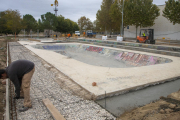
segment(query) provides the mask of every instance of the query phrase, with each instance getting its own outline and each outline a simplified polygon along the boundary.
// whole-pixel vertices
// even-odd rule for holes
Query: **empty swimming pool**
[[[84,63],[92,65],[105,67],[118,68],[135,67],[152,65],[159,64],[168,63],[173,61],[169,59],[156,56],[149,55],[136,53],[119,50],[117,50],[106,48],[101,47],[78,44],[65,44],[63,45],[38,45],[32,46],[35,48],[49,50],[59,53],[62,55],[64,55],[71,59],[74,59]]]
[[[24,45],[30,50],[65,74],[69,77],[75,82],[94,95],[96,99],[103,99],[105,91],[107,96],[112,96],[122,94],[132,90],[137,90],[148,86],[157,84],[172,80],[180,75],[180,64],[179,62],[180,58],[176,57],[155,54],[121,49],[91,45],[75,43],[41,44],[34,42],[25,42],[21,41],[20,43]],[[97,86],[92,86],[93,81],[97,83]]]

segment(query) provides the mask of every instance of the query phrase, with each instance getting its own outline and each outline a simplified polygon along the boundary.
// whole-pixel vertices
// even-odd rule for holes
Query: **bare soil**
[[[6,50],[7,46],[7,42],[11,42],[19,40],[17,38],[16,40],[10,37],[6,37],[4,38],[0,38],[0,69],[4,69],[6,67],[7,55],[7,48]],[[3,117],[4,113],[5,103],[5,99],[6,85],[3,85],[2,82],[4,80],[0,79],[0,120],[4,120],[4,115]]]
[[[6,57],[7,59],[6,54],[6,48],[7,42],[5,41],[8,41],[3,38],[0,38],[0,69],[2,69],[6,67]],[[3,120],[4,109],[5,105],[5,85],[3,85],[0,81],[0,119]]]
[[[180,89],[178,92],[172,93],[166,97],[160,97],[160,98],[157,102],[153,102],[144,106],[140,107],[137,108],[131,111],[126,112],[120,116],[117,120],[180,120]],[[16,41],[9,38],[0,38],[0,68],[5,68],[6,66],[6,49],[7,41]],[[5,85],[2,85],[1,81],[0,83],[0,120],[3,120],[4,109],[5,105]]]
[[[142,107],[137,108],[131,111],[125,113],[120,116],[117,120],[180,120],[180,89],[178,92],[172,93],[166,97],[160,97],[160,99],[156,102],[151,103],[146,105]]]

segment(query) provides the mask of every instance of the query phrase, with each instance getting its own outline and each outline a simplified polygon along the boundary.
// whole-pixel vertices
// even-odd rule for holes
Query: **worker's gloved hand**
[[[19,99],[20,97],[20,95],[17,95],[15,92],[15,96],[14,99]]]
[[[15,96],[14,99],[19,99],[20,97]]]

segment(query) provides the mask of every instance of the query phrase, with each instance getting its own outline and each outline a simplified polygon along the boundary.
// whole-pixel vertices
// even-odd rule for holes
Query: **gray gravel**
[[[52,116],[50,114],[42,102],[43,99],[48,98],[58,110],[64,117],[65,119],[70,120],[115,120],[115,117],[113,116],[108,112],[93,101],[88,100],[84,100],[83,98],[73,95],[70,91],[62,89],[59,85],[55,82],[57,78],[54,72],[48,70],[43,64],[44,61],[40,58],[35,55],[17,42],[10,42],[9,45],[11,60],[12,61],[14,61],[20,59],[26,59],[31,61],[35,63],[36,67],[34,68],[36,69],[31,82],[31,87],[30,92],[32,103],[33,108],[32,108],[25,112],[21,112],[21,113],[17,111],[17,116],[18,120],[53,120]],[[23,105],[23,101],[21,98],[20,100],[16,100],[17,109],[18,109]]]

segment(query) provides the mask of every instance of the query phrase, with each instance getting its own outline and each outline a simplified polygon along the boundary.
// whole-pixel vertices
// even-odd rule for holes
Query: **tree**
[[[104,30],[105,30],[106,33],[106,30],[111,31],[112,25],[113,21],[112,23],[112,17],[111,19],[110,13],[111,5],[113,4],[113,0],[103,0],[101,7],[101,9],[97,11],[96,16],[96,18],[98,21],[99,26]]]
[[[118,32],[122,30],[121,27],[122,29],[122,9],[123,11],[123,34],[124,32],[124,27],[131,24],[130,21],[129,19],[128,21],[128,17],[126,13],[128,10],[129,9],[125,9],[127,8],[123,6],[123,0],[114,0],[116,1],[111,5],[110,14],[113,24],[112,23],[113,29],[117,32],[118,30]],[[124,0],[125,1],[127,0]]]
[[[169,21],[173,23],[173,25],[178,24],[180,24],[180,1],[172,0],[168,0],[166,3],[166,5],[163,11],[163,16],[169,20]]]
[[[118,31],[119,29],[120,31],[120,27],[122,22],[122,12],[121,14],[122,10],[122,8],[121,10],[119,3],[118,5],[118,0],[114,0],[116,1],[111,5],[110,13],[109,13],[111,17],[112,21],[113,23],[114,21],[114,24],[113,29]]]
[[[57,19],[58,23],[57,21],[57,26],[55,31],[62,32],[63,34],[65,30],[64,30],[66,26],[65,25],[65,18],[61,15],[56,17],[58,18]]]
[[[57,17],[57,22],[58,20],[57,24],[55,32],[56,31],[64,33],[75,33],[73,32],[79,30],[79,28],[76,22],[73,21],[69,19],[66,19],[61,15]]]
[[[43,32],[44,31],[41,19],[38,19],[37,25],[37,29],[39,29],[39,32]]]
[[[40,24],[42,29],[47,29],[46,34],[49,38],[50,34],[50,30],[54,30],[55,32],[57,25],[58,21],[57,23],[57,17],[53,14],[49,12],[48,12],[45,14],[41,15],[41,20]]]
[[[100,32],[100,28],[98,27],[97,20],[94,20],[92,24],[93,24],[93,26],[92,30],[98,32]]]
[[[19,12],[20,11],[14,10],[7,10],[3,12],[5,13],[5,14],[3,18],[6,20],[6,24],[5,27],[10,30],[14,33],[18,34],[20,31],[22,27],[22,23],[21,25],[22,21],[21,16]]]
[[[46,29],[51,30],[55,30],[57,25],[57,17],[53,14],[49,12],[45,13],[47,14],[41,15],[41,19],[42,21],[41,20],[43,28]]]
[[[72,31],[74,32],[79,30],[79,27],[77,23],[72,21],[71,20],[72,24]]]
[[[65,32],[68,33],[66,32],[71,33],[72,33],[72,24],[70,19],[65,19],[65,25],[66,25],[65,29],[66,27]]]
[[[153,26],[155,24],[154,21],[160,14],[159,9],[157,6],[158,5],[153,4],[153,0],[126,0],[124,5],[124,9],[128,10],[126,12],[127,20],[128,20],[130,25],[135,25],[136,29],[136,38],[137,36],[137,28],[140,27],[146,27]]]
[[[89,30],[87,29],[92,30],[93,26],[93,25],[89,18],[87,18],[84,16],[82,16],[82,17],[78,19],[78,25],[79,25],[81,30],[86,29],[84,30]]]
[[[28,33],[29,34],[31,29],[34,31],[36,31],[37,27],[37,22],[32,15],[27,14],[23,16],[23,23],[25,27],[25,29]]]
[[[0,12],[0,32],[3,33],[5,32],[6,28],[5,24],[6,26],[6,19],[4,18],[5,14],[5,12]]]

